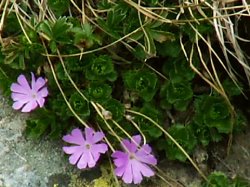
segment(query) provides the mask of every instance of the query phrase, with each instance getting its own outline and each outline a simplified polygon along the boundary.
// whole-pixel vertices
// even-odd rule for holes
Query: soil
[[[87,184],[92,184],[96,187],[105,187],[98,185],[101,182],[94,179],[102,176],[99,168],[90,171],[81,172],[68,163],[67,156],[65,156],[62,150],[62,142],[53,141],[44,139],[42,140],[30,140],[25,138],[24,134],[25,124],[25,119],[29,116],[12,110],[5,98],[0,97],[0,183],[0,187],[71,187],[92,186]],[[225,157],[225,145],[216,145],[211,152],[198,148],[195,154],[194,159],[205,173],[214,170],[219,170],[224,172],[232,178],[239,176],[244,178],[250,181],[250,129],[247,129],[245,132],[238,135],[233,138],[233,144],[229,155]],[[202,179],[190,164],[181,164],[176,162],[162,161],[158,164],[164,173],[160,173],[168,182],[164,182],[158,178],[154,178],[151,186],[157,187],[179,186],[196,187],[201,186]],[[212,159],[213,167],[209,167]],[[144,186],[150,186],[148,183]]]

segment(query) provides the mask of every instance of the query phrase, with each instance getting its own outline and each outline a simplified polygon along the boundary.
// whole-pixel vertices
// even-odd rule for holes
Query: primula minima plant
[[[33,110],[39,106],[39,107],[43,107],[45,102],[45,97],[49,96],[48,95],[48,90],[46,86],[46,81],[44,78],[40,77],[36,80],[35,77],[33,73],[31,73],[31,86],[28,82],[25,76],[21,74],[21,75],[18,76],[17,83],[12,83],[11,88],[12,93],[11,96],[14,102],[12,108],[13,106],[13,109],[17,110],[21,109],[22,112],[29,112]]]
[[[78,169],[90,168],[94,167],[99,159],[101,154],[105,153],[108,149],[108,148],[107,144],[103,143],[99,143],[104,137],[104,133],[102,132],[96,132],[91,128],[85,128],[84,134],[81,130],[77,128],[72,130],[71,134],[63,136],[63,140],[68,143],[73,144],[75,145],[71,146],[65,146],[63,147],[63,151],[67,154],[72,154],[69,158],[69,162],[73,165],[77,164]]]
[[[157,161],[155,157],[151,154],[152,149],[151,148],[148,144],[145,144],[140,147],[139,146],[141,142],[141,135],[137,135],[132,137],[132,141],[127,140],[129,139],[124,139],[121,144],[125,151],[124,152],[120,151],[116,151],[111,155],[114,159],[114,163],[116,167],[115,172],[116,176],[122,177],[122,180],[126,183],[131,183],[138,184],[142,182],[143,176],[148,177],[150,177],[154,175],[154,171],[148,166],[152,165],[156,165]]]

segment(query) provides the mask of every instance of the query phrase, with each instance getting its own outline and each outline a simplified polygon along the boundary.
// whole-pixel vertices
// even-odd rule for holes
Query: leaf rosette
[[[89,86],[87,90],[88,95],[91,100],[98,102],[102,102],[106,101],[111,98],[112,89],[109,85],[104,83],[92,82]]]
[[[105,55],[101,55],[101,56],[94,58],[91,61],[88,65],[86,71],[85,75],[88,80],[98,80],[102,81],[107,80],[111,81],[111,82],[116,80],[117,76],[117,74],[114,68],[114,66],[112,60],[109,56]]]
[[[167,82],[162,88],[161,92],[161,96],[167,100],[167,102],[173,105],[175,109],[179,110],[180,111],[185,111],[188,105],[192,99],[193,97],[193,92],[190,83],[186,82],[180,82],[176,83],[172,82]]]
[[[133,71],[129,71],[124,74],[124,78],[125,86],[130,90],[137,92],[141,98],[142,98],[146,101],[151,101],[155,94],[158,88],[158,79],[156,74],[147,70],[137,70],[139,71],[134,70]]]
[[[88,102],[82,98],[82,96],[78,93],[76,92],[72,94],[69,100],[70,103],[75,111],[81,118],[86,119],[90,114],[89,102]]]
[[[105,109],[106,110],[110,112],[111,112],[112,116],[112,119],[118,122],[122,120],[124,115],[125,111],[124,105],[122,103],[115,99],[111,98],[112,99],[107,100],[103,105]]]
[[[197,141],[191,126],[189,125],[185,126],[180,124],[175,124],[171,126],[168,131],[171,135],[183,148],[186,152],[190,154],[194,149],[197,145]],[[187,158],[186,157],[180,150],[171,140],[167,139],[165,148],[166,152],[168,158],[172,160],[186,161]]]
[[[147,141],[151,141],[151,140],[159,138],[162,134],[162,131],[152,123],[146,119],[142,117],[137,116],[136,118],[135,116],[135,121],[139,126],[142,131],[146,137],[147,139]],[[161,111],[156,108],[151,104],[147,103],[145,103],[141,109],[138,111],[143,114],[155,121],[156,123],[161,124],[163,123],[163,115]]]
[[[233,126],[229,109],[227,105],[223,99],[217,96],[203,96],[196,100],[195,105],[195,109],[196,113],[194,119],[197,123],[204,124],[210,129],[212,128],[216,128],[217,129],[219,133],[230,133],[232,130]]]

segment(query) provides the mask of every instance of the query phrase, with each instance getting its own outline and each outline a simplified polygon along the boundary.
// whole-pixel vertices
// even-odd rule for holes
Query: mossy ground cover
[[[247,112],[244,105],[238,104],[240,100],[244,103],[249,91],[249,69],[247,57],[245,51],[249,37],[248,32],[248,23],[244,22],[244,17],[249,15],[247,3],[229,2],[183,2],[152,0],[138,1],[114,1],[104,0],[98,1],[48,0],[47,2],[38,0],[21,2],[5,0],[0,3],[1,13],[0,29],[1,33],[0,72],[0,86],[5,96],[15,98],[11,90],[18,77],[22,75],[26,77],[28,81],[33,81],[30,75],[31,71],[44,82],[48,91],[45,102],[39,101],[36,109],[32,110],[30,117],[27,121],[26,136],[35,139],[46,137],[60,139],[75,128],[83,129],[89,127],[105,133],[105,141],[110,149],[98,164],[108,165],[110,157],[115,150],[119,149],[121,140],[130,138],[138,133],[142,138],[142,145],[151,145],[155,156],[159,162],[166,159],[180,162],[194,168],[204,181],[204,186],[215,185],[219,186],[242,185],[236,180],[230,180],[223,173],[217,172],[211,174],[204,172],[193,158],[194,154],[200,148],[209,154],[207,160],[212,156],[208,153],[212,146],[220,142],[224,142],[223,148],[230,155],[231,144],[236,133],[242,133],[247,125]],[[162,180],[168,185],[175,185],[177,181],[168,181],[164,176],[161,168],[155,165],[154,169],[157,180]],[[114,185],[121,185],[121,181],[117,178],[112,169]],[[244,29],[240,28],[245,23]],[[14,110],[18,108],[13,105]]]

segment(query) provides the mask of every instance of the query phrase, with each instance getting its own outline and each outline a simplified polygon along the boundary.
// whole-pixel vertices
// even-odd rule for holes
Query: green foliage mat
[[[198,145],[206,148],[212,142],[217,142],[227,138],[235,132],[239,132],[244,128],[245,118],[237,108],[233,109],[229,102],[242,93],[243,88],[240,83],[236,86],[223,69],[216,74],[223,85],[225,95],[218,93],[216,88],[208,84],[192,70],[204,71],[205,67],[213,69],[209,62],[200,58],[199,50],[204,50],[205,57],[209,59],[209,53],[206,48],[193,48],[202,40],[200,36],[211,37],[215,35],[214,28],[208,20],[193,22],[186,21],[198,19],[202,17],[199,11],[193,10],[192,16],[188,11],[189,7],[183,7],[183,14],[179,15],[179,20],[175,19],[179,10],[178,5],[175,1],[144,0],[140,6],[134,1],[88,1],[83,5],[81,1],[59,0],[48,0],[47,4],[41,5],[39,1],[26,1],[7,5],[8,9],[4,9],[5,14],[1,40],[0,63],[0,86],[3,94],[10,97],[10,84],[14,82],[20,73],[29,76],[31,72],[46,78],[49,92],[45,107],[34,110],[27,122],[26,136],[37,139],[43,136],[49,136],[53,138],[60,138],[74,127],[81,127],[83,122],[97,129],[103,129],[109,141],[115,147],[120,143],[116,136],[124,137],[138,133],[142,134],[147,143],[154,145],[154,152],[160,157],[187,162],[187,157],[167,135],[161,129],[165,129],[182,147],[191,156]],[[224,175],[219,173],[214,173],[209,179],[214,186],[227,186],[228,182]],[[204,4],[200,6],[209,17],[212,13]],[[151,118],[160,128],[143,116]],[[130,111],[139,112],[139,116]],[[189,67],[191,60],[193,68]]]

